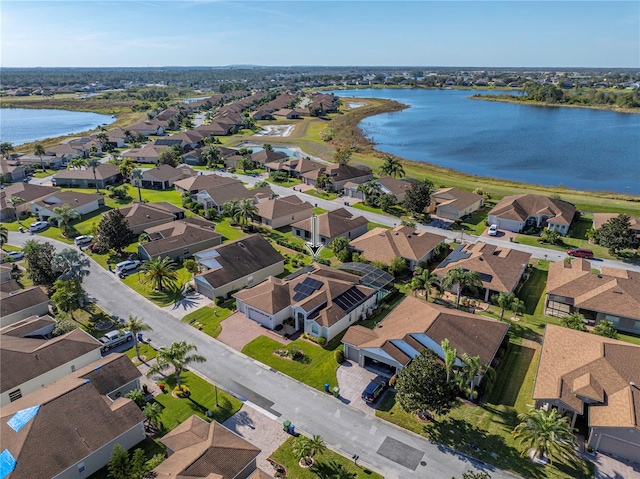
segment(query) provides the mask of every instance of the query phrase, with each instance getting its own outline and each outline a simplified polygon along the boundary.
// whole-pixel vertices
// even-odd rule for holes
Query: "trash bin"
[[[138,332],[137,335],[137,340],[138,342],[142,342],[143,340],[143,334],[142,332]]]
[[[510,242],[513,242],[513,236],[512,236],[509,238]]]
[[[337,386],[335,386],[332,390],[334,397],[338,398],[339,396],[340,388]]]
[[[324,386],[324,391],[328,393],[329,391],[330,393],[330,385],[329,383],[325,383]]]
[[[283,430],[288,433],[289,427],[291,424],[291,422],[287,420],[288,421],[284,421],[283,426]]]
[[[295,435],[295,426],[292,424],[290,424],[288,428],[288,433],[291,435]]]

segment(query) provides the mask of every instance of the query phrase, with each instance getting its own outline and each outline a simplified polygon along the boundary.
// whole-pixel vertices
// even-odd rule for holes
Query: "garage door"
[[[606,435],[602,435],[598,449],[600,451],[621,458],[640,463],[640,444],[636,444],[620,440],[616,438]]]
[[[270,317],[260,311],[256,310],[252,308],[248,308],[248,317],[253,320],[270,329]]]

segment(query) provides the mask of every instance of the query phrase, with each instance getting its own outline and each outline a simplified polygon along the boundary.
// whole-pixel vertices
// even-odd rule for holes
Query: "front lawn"
[[[84,307],[85,308],[74,310],[70,319],[76,322],[79,326],[95,338],[99,338],[105,335],[106,332],[117,329],[118,324],[106,313],[98,306],[94,303],[90,303]],[[96,325],[100,324],[101,323],[110,326],[105,329],[96,329]]]
[[[333,192],[319,191],[318,191],[314,189],[310,189],[303,192],[306,194],[322,199],[332,201],[330,200],[334,200],[338,198],[338,194]]]
[[[139,270],[135,271],[124,278],[122,281],[135,291],[162,307],[167,306],[183,299],[182,288],[185,283],[190,280],[193,275],[182,266],[176,269],[177,279],[174,284],[166,287],[162,290],[156,290],[154,286],[149,284],[143,284],[141,281],[144,273]]]
[[[215,231],[223,235],[223,241],[230,241],[242,238],[247,235],[239,228],[235,226],[231,226],[231,220],[228,218],[224,218],[222,221],[216,222]]]
[[[182,318],[182,322],[188,323],[212,337],[216,339],[222,330],[220,323],[232,313],[232,309],[233,299],[220,306],[211,307],[209,306],[205,306],[194,311]]]
[[[596,258],[619,260],[608,252],[608,248],[595,244],[589,243],[589,241],[585,239],[573,238],[565,236],[561,238],[562,243],[558,245],[543,243],[538,243],[539,236],[531,236],[519,234],[514,240],[516,243],[545,248],[560,251],[566,251],[572,248],[582,248],[592,250]]]
[[[460,231],[473,235],[480,236],[486,228],[485,220],[487,219],[489,212],[496,203],[488,204],[473,213],[459,224],[454,222],[451,226],[451,230]]]
[[[149,361],[153,359],[157,356],[157,350],[147,343],[139,342],[140,355],[145,361]],[[137,359],[135,345],[132,344],[131,346],[125,353],[135,364],[139,364],[139,361]]]
[[[286,346],[263,335],[248,343],[242,350],[243,353],[267,365],[276,369],[289,376],[314,388],[324,391],[324,384],[328,383],[332,387],[338,384],[336,374],[339,364],[335,361],[334,350],[325,349],[300,338]],[[296,361],[280,357],[273,352],[278,349],[288,349],[297,348],[304,352],[306,361]],[[336,349],[342,349],[341,343]]]
[[[346,477],[337,475],[338,469],[344,469],[355,479],[384,479],[382,476],[361,466],[356,466],[352,460],[328,449],[323,454],[319,454],[314,457],[316,464],[310,468],[303,468],[299,466],[299,460],[293,455],[293,445],[296,438],[290,437],[271,455],[271,459],[280,464],[284,465],[287,471],[287,477],[298,479],[315,479],[319,477]]]

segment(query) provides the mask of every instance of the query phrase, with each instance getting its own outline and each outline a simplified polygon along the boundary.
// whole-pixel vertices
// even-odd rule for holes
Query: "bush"
[[[337,363],[340,364],[344,363],[345,359],[344,354],[342,350],[337,350],[334,352],[334,356]]]

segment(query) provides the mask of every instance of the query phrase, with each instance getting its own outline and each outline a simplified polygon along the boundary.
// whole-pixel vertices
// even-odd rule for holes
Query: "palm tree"
[[[70,226],[71,221],[80,218],[80,214],[68,204],[63,204],[62,206],[54,208],[53,211],[55,214],[54,220],[55,219],[58,225],[63,231],[65,235],[69,232]]]
[[[162,414],[163,409],[159,402],[152,402],[145,405],[143,409],[143,412],[145,416],[147,423],[146,427],[150,428],[152,423],[154,423],[158,426],[161,426],[160,418]]]
[[[90,273],[90,260],[82,253],[77,250],[69,248],[65,248],[54,256],[51,263],[52,270],[59,274],[58,280],[72,280],[82,282],[83,278],[88,276]]]
[[[4,225],[0,225],[0,249],[3,249],[4,245],[8,242],[8,229]]]
[[[240,206],[240,200],[234,199],[226,202],[223,206],[223,215],[232,219],[236,216]]]
[[[517,318],[519,314],[520,314],[524,313],[525,307],[524,301],[523,301],[516,297],[513,301],[510,308],[514,313],[516,317]]]
[[[85,158],[81,157],[76,157],[70,161],[67,167],[69,169],[81,169],[87,165],[87,161]]]
[[[141,409],[145,402],[145,396],[144,392],[140,389],[133,389],[125,394],[124,397],[130,399],[135,402]]]
[[[238,159],[237,165],[236,163],[237,168],[242,169],[245,173],[250,170],[252,170],[254,165],[253,161],[250,156],[246,155],[239,160]]]
[[[451,378],[451,374],[457,358],[457,349],[451,347],[449,340],[446,338],[441,342],[441,346],[444,354],[444,363],[447,376],[446,382],[449,383]]]
[[[332,181],[331,177],[324,173],[322,173],[317,176],[315,186],[318,191],[322,189],[327,190],[333,183],[333,179]]]
[[[258,211],[257,207],[253,201],[253,200],[249,198],[245,198],[240,202],[236,211],[232,219],[237,223],[247,225],[249,221],[249,219],[255,217]]]
[[[403,167],[399,160],[394,157],[389,155],[384,158],[384,164],[380,167],[379,172],[384,175],[396,178],[400,177],[401,178],[405,176],[405,172]]]
[[[381,186],[376,181],[370,181],[363,184],[358,185],[357,191],[363,194],[364,201],[366,205],[373,206],[379,206],[379,199],[382,194]]]
[[[135,180],[137,181],[136,185],[138,190],[139,196],[139,201],[142,202],[141,191],[141,184],[143,175],[143,171],[140,169],[133,169],[131,173],[131,181]]]
[[[18,196],[11,196],[7,201],[8,205],[9,203],[13,209],[17,220],[19,219],[17,208],[17,206],[23,203],[26,203],[24,199]]]
[[[427,300],[429,296],[429,292],[432,285],[437,285],[439,281],[438,276],[433,273],[426,268],[418,267],[412,280],[411,285],[411,289],[420,290],[424,292],[425,296],[425,300]]]
[[[445,289],[449,289],[456,285],[457,285],[457,304],[459,306],[462,289],[466,287],[472,291],[475,294],[482,285],[478,272],[472,271],[466,271],[461,267],[448,270],[447,272],[442,280],[442,285]]]
[[[104,147],[106,144],[108,140],[108,134],[104,131],[102,131],[94,136],[101,143],[101,147]]]
[[[580,331],[586,331],[587,329],[585,323],[585,318],[580,312],[574,312],[570,314],[561,318],[561,324],[562,326]]]
[[[313,457],[318,454],[321,454],[326,451],[326,445],[322,437],[318,435],[315,435],[309,438],[301,436],[294,442],[293,449],[293,453],[295,457],[302,461],[305,465],[309,466],[313,464]]]
[[[7,158],[12,151],[14,151],[14,147],[12,143],[10,142],[3,142],[1,143],[0,144],[0,154],[1,154],[3,158]]]
[[[573,431],[569,423],[569,418],[561,415],[557,409],[551,408],[547,410],[535,409],[527,413],[519,414],[518,418],[522,422],[516,426],[512,433],[526,448],[522,452],[523,456],[531,449],[535,449],[535,458],[541,459],[546,456],[551,460],[551,456],[570,455],[575,455]]]
[[[41,245],[42,244],[38,241],[33,239],[28,239],[23,246],[22,250],[25,257],[27,257],[33,252],[39,249]]]
[[[175,271],[175,263],[168,257],[166,256],[162,258],[159,257],[150,259],[143,262],[141,269],[143,276],[141,280],[141,284],[152,284],[156,290],[163,291],[166,286],[174,283],[177,279],[177,274]]]
[[[42,156],[44,156],[46,152],[42,144],[38,142],[34,144],[34,155],[39,157],[41,165],[42,170],[45,171],[45,167],[42,158]]]
[[[320,435],[313,435],[308,441],[310,448],[310,456],[313,457],[318,454],[323,454],[326,450],[326,445],[323,439]]]
[[[201,157],[209,168],[219,163],[221,159],[221,155],[219,147],[215,146],[208,146],[204,151]]]
[[[181,387],[181,372],[189,365],[193,363],[202,363],[207,360],[204,356],[196,354],[188,355],[192,351],[197,351],[197,347],[184,341],[178,341],[172,343],[170,347],[163,346],[158,351],[155,364],[148,369],[147,376],[149,377],[160,372],[164,371],[170,367],[174,367],[177,388]]]
[[[501,308],[500,321],[503,321],[504,310],[510,308],[513,303],[514,299],[516,299],[515,294],[511,293],[500,292],[498,295],[494,295],[494,299],[500,308]]]
[[[475,378],[484,371],[483,365],[481,364],[479,355],[471,357],[465,352],[461,357],[464,364],[460,373],[462,382],[470,386],[469,401],[473,400],[473,395],[475,388]]]
[[[87,160],[87,166],[91,168],[93,173],[94,180],[95,182],[96,192],[99,193],[96,174],[96,169],[100,164],[99,160],[95,158],[91,158]]]
[[[122,325],[122,329],[130,331],[133,335],[133,339],[136,353],[138,360],[142,361],[139,351],[138,333],[146,331],[152,331],[152,327],[145,323],[144,320],[136,316],[129,315],[128,320]]]
[[[135,168],[136,165],[134,163],[131,158],[127,157],[118,165],[118,170],[121,175],[126,179],[130,179],[132,172]]]

